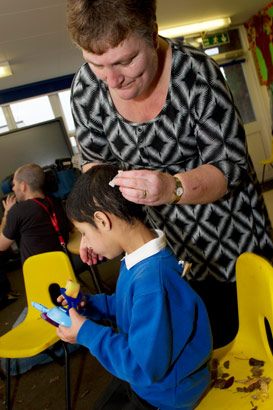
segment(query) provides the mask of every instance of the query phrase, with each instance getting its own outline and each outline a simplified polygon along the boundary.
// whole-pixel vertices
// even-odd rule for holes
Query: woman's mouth
[[[130,87],[133,83],[134,81],[131,82],[125,85],[122,84],[119,88],[118,86],[118,89],[122,90],[130,88]]]

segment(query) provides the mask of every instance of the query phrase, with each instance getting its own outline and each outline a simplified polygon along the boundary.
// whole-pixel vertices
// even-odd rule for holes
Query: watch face
[[[183,190],[182,187],[178,187],[176,191],[176,195],[181,196],[183,194]]]

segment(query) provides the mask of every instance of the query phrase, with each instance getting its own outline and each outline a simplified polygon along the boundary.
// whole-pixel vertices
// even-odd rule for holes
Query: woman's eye
[[[132,59],[125,61],[121,63],[122,66],[126,66],[130,64],[132,61]]]
[[[97,65],[93,63],[89,63],[89,64],[92,70],[92,66],[95,70],[96,69],[100,70],[104,68],[103,67],[102,65]]]

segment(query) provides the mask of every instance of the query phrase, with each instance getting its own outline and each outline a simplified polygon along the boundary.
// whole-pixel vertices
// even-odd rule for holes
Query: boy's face
[[[96,254],[104,256],[108,259],[112,259],[120,255],[123,251],[119,243],[115,238],[111,230],[106,229],[102,226],[95,227],[88,223],[84,222],[79,222],[73,221],[74,225],[79,231],[85,239],[87,247],[92,249]]]

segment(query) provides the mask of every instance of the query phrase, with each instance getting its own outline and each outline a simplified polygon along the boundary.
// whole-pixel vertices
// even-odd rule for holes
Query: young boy
[[[181,267],[166,243],[163,232],[151,230],[142,222],[142,207],[124,199],[117,186],[111,187],[109,183],[117,173],[117,168],[110,165],[101,165],[93,167],[77,180],[67,200],[67,215],[85,238],[87,244],[96,253],[112,259],[125,252],[115,292],[111,297],[104,294],[85,296],[84,317],[74,309],[70,309],[72,324],[70,328],[59,326],[57,333],[62,340],[72,343],[78,343],[88,348],[107,370],[121,380],[127,382],[129,399],[135,404],[129,409],[156,409],[165,410],[178,409],[191,410],[198,404],[210,381],[209,362],[212,343],[209,323],[206,310],[200,298],[181,277],[182,271]],[[93,320],[107,319],[116,323],[117,332],[111,327],[105,326]],[[118,410],[124,407],[117,405]]]

